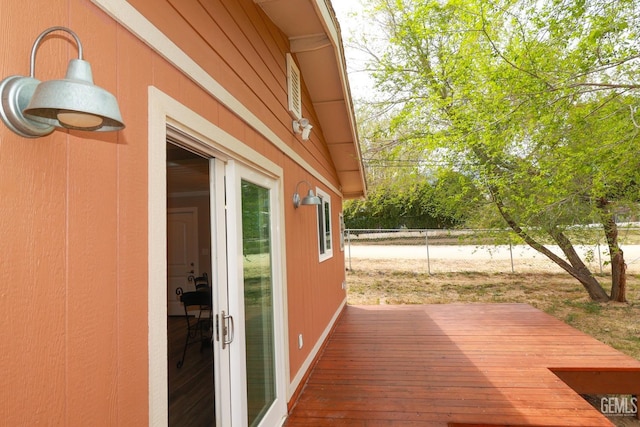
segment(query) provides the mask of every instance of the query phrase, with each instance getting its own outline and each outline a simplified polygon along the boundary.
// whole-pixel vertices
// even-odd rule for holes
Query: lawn
[[[583,287],[574,279],[567,274],[542,272],[514,273],[441,273],[429,275],[425,272],[376,268],[377,261],[366,262],[360,261],[357,269],[347,271],[348,303],[361,305],[378,304],[430,304],[463,303],[505,303],[510,302],[527,303],[557,318],[630,356],[640,360],[640,275],[628,275],[627,292],[628,303],[596,303],[591,301]],[[607,290],[611,278],[604,275],[597,277]]]

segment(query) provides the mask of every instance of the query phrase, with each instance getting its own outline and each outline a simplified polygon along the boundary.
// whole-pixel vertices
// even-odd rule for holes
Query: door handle
[[[217,313],[215,316],[215,341],[220,341],[220,327],[219,316]]]
[[[234,329],[235,331],[233,316],[226,314],[223,310],[221,315],[222,321],[221,320],[222,339],[221,341],[222,345],[223,351],[227,346],[233,342],[234,338]]]

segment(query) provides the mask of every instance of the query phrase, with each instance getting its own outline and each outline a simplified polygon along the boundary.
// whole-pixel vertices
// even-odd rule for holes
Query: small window
[[[319,189],[316,189],[316,193],[321,200],[321,204],[317,206],[319,253],[319,258],[321,262],[333,256],[332,234],[331,221],[331,200],[329,195]]]
[[[344,216],[342,212],[339,215],[340,236],[340,250],[344,252],[345,242],[345,229]]]

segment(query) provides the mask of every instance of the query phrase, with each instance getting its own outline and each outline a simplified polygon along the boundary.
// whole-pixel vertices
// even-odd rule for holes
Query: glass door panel
[[[167,212],[167,326],[167,374],[168,426],[212,426],[219,425],[220,413],[216,413],[215,406],[219,388],[218,368],[214,366],[211,315],[212,290],[216,290],[219,284],[211,258],[218,258],[219,246],[211,244],[210,237],[218,225],[210,220],[220,205],[214,201],[219,198],[220,188],[211,185],[213,178],[213,161],[169,142],[166,144]],[[206,276],[207,286],[196,292],[196,276]],[[183,304],[194,299],[194,295],[201,297],[195,305]]]
[[[242,220],[243,270],[246,357],[247,405],[248,425],[257,426],[276,399],[273,307],[271,241],[270,190],[253,183],[241,180]]]
[[[234,426],[269,427],[282,424],[286,416],[286,386],[287,382],[285,361],[286,349],[284,329],[283,260],[283,244],[280,234],[284,227],[280,210],[279,181],[231,160],[226,167],[228,216],[229,310],[233,318],[235,337],[229,348],[231,383],[231,413]]]

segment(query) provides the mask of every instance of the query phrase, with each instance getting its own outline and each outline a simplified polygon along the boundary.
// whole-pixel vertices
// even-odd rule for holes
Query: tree
[[[624,255],[618,244],[615,214],[619,206],[637,206],[640,165],[638,127],[636,123],[637,85],[632,79],[640,73],[638,39],[640,16],[637,3],[631,0],[610,1],[526,0],[437,0],[417,2],[410,0],[369,0],[372,22],[380,23],[374,34],[386,36],[378,44],[383,51],[373,57],[377,90],[383,95],[376,103],[385,112],[389,125],[377,130],[378,137],[396,142],[403,151],[422,152],[437,157],[441,168],[466,175],[491,203],[504,222],[529,245],[546,256],[579,281],[594,301],[626,301]],[[610,296],[573,248],[581,239],[574,226],[599,221],[610,251],[612,275]],[[559,246],[562,256],[550,250],[549,243]],[[376,45],[367,39],[367,46]]]
[[[444,171],[441,176],[428,178],[424,176],[406,176],[399,172],[399,179],[392,182],[377,183],[372,186],[366,200],[354,200],[345,202],[343,209],[346,228],[368,229],[387,228],[411,228],[432,229],[451,228],[463,224],[470,212],[477,203],[476,196],[478,192],[473,190],[468,178],[461,174]]]

